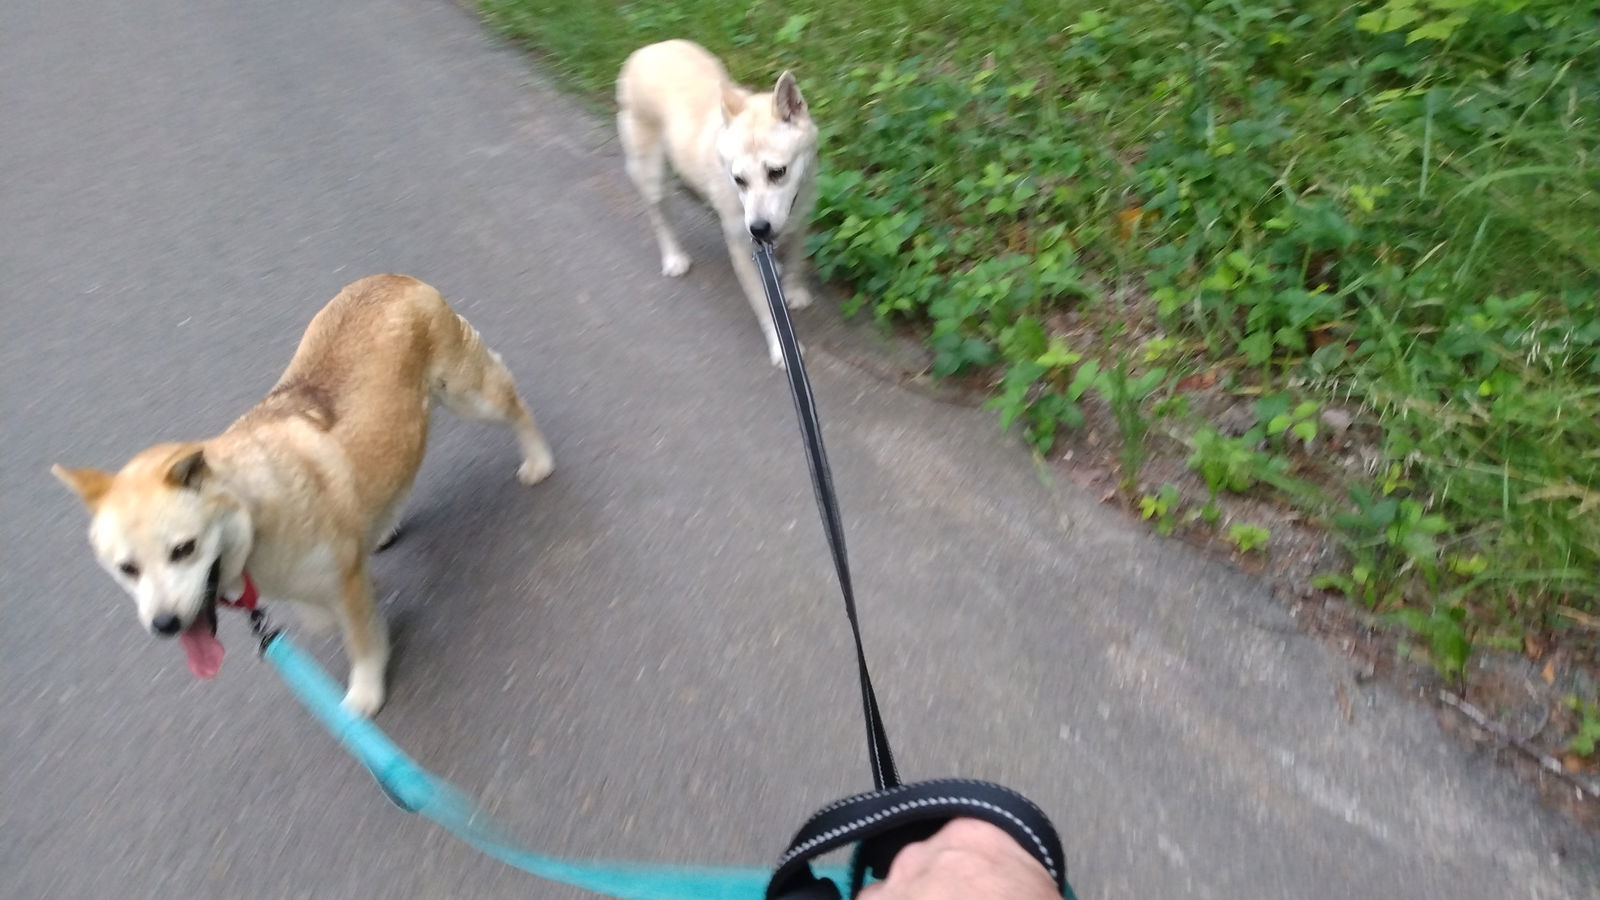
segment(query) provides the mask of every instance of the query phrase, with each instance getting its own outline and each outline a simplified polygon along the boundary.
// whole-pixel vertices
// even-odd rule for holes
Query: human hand
[[[1001,829],[976,819],[955,819],[927,840],[906,846],[895,858],[885,881],[865,887],[859,895],[860,900],[1059,900],[1060,896],[1046,870]]]

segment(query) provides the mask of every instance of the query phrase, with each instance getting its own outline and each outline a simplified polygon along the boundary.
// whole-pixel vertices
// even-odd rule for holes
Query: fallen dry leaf
[[[1022,252],[1030,247],[1030,238],[1028,230],[1022,223],[1013,223],[1006,233],[1007,249],[1015,253]]]
[[[1131,238],[1135,230],[1145,217],[1145,211],[1140,207],[1135,206],[1124,209],[1118,212],[1116,217],[1121,240],[1126,241]]]
[[[1211,387],[1217,382],[1217,375],[1216,370],[1208,370],[1204,372],[1192,374],[1178,380],[1175,385],[1176,390],[1182,392],[1206,389]]]
[[[1541,673],[1544,680],[1547,685],[1553,684],[1555,677],[1555,672],[1554,661],[1550,661],[1545,664]]]
[[[1546,650],[1545,644],[1533,635],[1526,635],[1524,639],[1524,651],[1526,656],[1532,661],[1537,662],[1544,654]]]
[[[1600,629],[1600,618],[1565,605],[1557,605],[1555,611],[1560,615],[1578,624],[1589,628]]]

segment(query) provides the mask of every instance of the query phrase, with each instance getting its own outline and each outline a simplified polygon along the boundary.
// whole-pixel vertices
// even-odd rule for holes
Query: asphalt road
[[[706,215],[677,202],[696,267],[685,280],[665,281],[605,120],[585,113],[445,0],[93,0],[0,4],[0,282],[4,516],[0,516],[0,893],[7,897],[579,897],[491,862],[390,806],[251,655],[241,621],[223,626],[232,654],[216,682],[194,683],[176,647],[141,634],[129,604],[90,559],[77,502],[45,474],[50,461],[113,466],[149,442],[215,433],[269,387],[313,312],[349,280],[399,270],[438,285],[505,356],[557,451],[557,474],[531,491],[512,484],[516,454],[507,434],[441,416],[404,539],[376,567],[400,639],[383,726],[417,757],[474,792],[523,837],[555,852],[668,861],[764,864],[811,808],[868,784],[847,642],[787,400]],[[1352,677],[1348,663],[1299,629],[1256,581],[1164,541],[1036,469],[987,413],[943,405],[885,386],[817,348],[811,362],[841,491],[885,713],[908,776],[960,774],[1003,780],[1039,799],[1061,827],[1083,898],[1593,897],[1599,880],[1593,840],[1540,809],[1512,776],[1441,735],[1428,709]],[[837,327],[820,311],[801,318],[802,332]],[[335,639],[313,644],[343,674]],[[1354,703],[1348,722],[1334,694],[1341,683]]]

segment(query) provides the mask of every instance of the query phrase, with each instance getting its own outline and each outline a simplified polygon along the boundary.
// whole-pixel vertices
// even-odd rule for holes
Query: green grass
[[[1124,487],[1133,493],[1151,421],[1196,434],[1194,464],[1214,491],[1269,491],[1319,517],[1349,545],[1351,565],[1326,580],[1376,609],[1472,640],[1514,641],[1525,630],[1561,629],[1557,606],[1596,611],[1600,585],[1600,16],[1569,0],[1392,0],[1370,3],[1154,0],[1098,5],[1080,0],[810,2],[480,0],[489,21],[535,49],[578,90],[604,98],[625,55],[650,40],[689,35],[723,56],[735,78],[764,87],[785,67],[794,69],[825,133],[813,257],[821,274],[851,290],[850,308],[925,330],[939,375],[994,372],[999,414],[1042,450],[1082,420],[1082,400],[1103,396],[1124,431]],[[1187,409],[1177,380],[1199,371],[1218,371],[1217,389],[1256,399],[1260,422],[1244,439],[1223,438]],[[1290,437],[1316,433],[1315,409],[1348,409],[1381,452],[1365,469],[1341,470]]]

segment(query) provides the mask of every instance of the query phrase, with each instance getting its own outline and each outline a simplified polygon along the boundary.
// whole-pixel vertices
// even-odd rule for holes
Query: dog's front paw
[[[397,542],[401,535],[402,531],[402,524],[397,524],[393,526],[379,539],[374,548],[374,553],[380,553],[389,549]]]
[[[684,275],[690,269],[691,259],[686,253],[680,251],[664,255],[662,261],[662,275],[669,277],[678,277]]]
[[[814,297],[804,285],[795,284],[793,285],[784,285],[783,289],[787,306],[791,310],[803,309],[812,305]]]
[[[771,364],[776,368],[780,370],[786,370],[786,365],[780,346],[774,345],[769,348],[769,356]],[[797,343],[796,348],[802,358],[805,353],[805,345]]]
[[[537,457],[526,459],[517,470],[517,480],[523,484],[530,486],[541,482],[553,472],[553,457],[548,452]]]
[[[380,710],[384,703],[385,698],[382,684],[360,679],[353,681],[342,703],[344,709],[361,717],[370,718]]]

